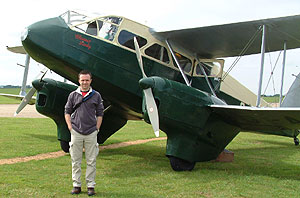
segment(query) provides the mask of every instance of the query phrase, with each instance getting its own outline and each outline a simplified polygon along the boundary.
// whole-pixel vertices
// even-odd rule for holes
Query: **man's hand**
[[[69,131],[73,130],[72,129],[71,118],[70,114],[65,114],[65,120],[67,124]]]

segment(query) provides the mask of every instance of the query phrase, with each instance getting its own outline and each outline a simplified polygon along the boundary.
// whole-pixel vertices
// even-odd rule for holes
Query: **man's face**
[[[81,74],[79,77],[79,81],[80,87],[82,91],[88,91],[90,89],[90,85],[92,81],[92,80],[89,74]]]

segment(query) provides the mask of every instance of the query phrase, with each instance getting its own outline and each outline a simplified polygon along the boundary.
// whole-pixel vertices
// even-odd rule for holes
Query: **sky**
[[[24,68],[16,64],[25,64],[25,56],[9,52],[5,46],[21,46],[20,36],[23,29],[33,23],[45,19],[57,16],[69,10],[81,10],[96,14],[110,14],[124,16],[153,28],[157,31],[163,31],[214,25],[286,16],[295,15],[300,14],[300,1],[296,0],[253,0],[249,1],[241,0],[212,0],[208,1],[196,0],[153,0],[149,1],[133,0],[116,0],[112,1],[94,0],[86,0],[84,1],[72,0],[59,1],[55,0],[50,1],[30,0],[23,1],[15,0],[5,1],[5,3],[0,13],[1,18],[0,45],[0,85],[21,85],[22,81]],[[255,93],[257,94],[260,68],[260,55],[242,57],[240,61],[230,73],[232,76]],[[280,92],[282,61],[282,54],[274,71],[274,86],[272,81],[266,90],[266,85],[269,79],[271,72],[271,66],[274,67],[279,52],[265,54],[264,78],[263,79],[262,94],[272,95]],[[300,71],[300,49],[287,50],[285,74],[283,94],[285,94],[295,78],[293,74],[297,75]],[[43,67],[31,59],[27,84],[29,84]],[[225,71],[229,68],[234,60],[234,58],[227,58],[225,61]],[[50,72],[46,77],[62,80],[62,78]]]

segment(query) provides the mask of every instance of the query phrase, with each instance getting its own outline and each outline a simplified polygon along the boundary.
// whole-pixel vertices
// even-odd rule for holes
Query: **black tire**
[[[69,153],[69,148],[70,148],[69,144],[70,143],[62,140],[60,140],[60,144],[61,148],[65,153]]]
[[[191,162],[172,156],[168,156],[170,161],[170,164],[173,170],[176,171],[192,171],[194,169],[195,163],[196,162]]]
[[[299,139],[296,137],[294,137],[294,142],[297,147],[299,144]]]

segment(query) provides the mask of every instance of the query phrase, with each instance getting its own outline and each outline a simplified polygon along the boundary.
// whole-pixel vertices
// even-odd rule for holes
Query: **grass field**
[[[197,163],[194,170],[190,172],[175,172],[171,170],[168,159],[164,156],[166,140],[150,142],[143,144],[108,150],[102,150],[97,159],[96,197],[119,197],[123,198],[140,197],[150,198],[173,197],[256,197],[300,197],[299,189],[300,183],[300,158],[299,147],[294,146],[292,139],[277,136],[246,133],[240,133],[227,148],[235,153],[235,160],[231,163],[217,163],[213,162]],[[56,159],[51,159],[6,165],[0,165],[0,197],[87,197],[86,190],[83,187],[83,193],[77,196],[69,195],[72,187],[71,176],[71,165],[70,156],[67,155]],[[59,143],[56,139],[56,126],[50,119],[0,118],[0,159],[33,155],[60,150]],[[140,122],[131,121],[119,132],[112,136],[106,144],[131,140],[152,138],[154,136],[150,125]],[[83,182],[85,171],[85,161],[83,161]]]
[[[18,104],[22,101],[13,98],[3,97],[5,96],[0,96],[0,104]],[[19,94],[21,89],[19,88],[0,88],[0,93],[12,94],[17,95]],[[28,93],[29,89],[26,89],[26,93]]]

